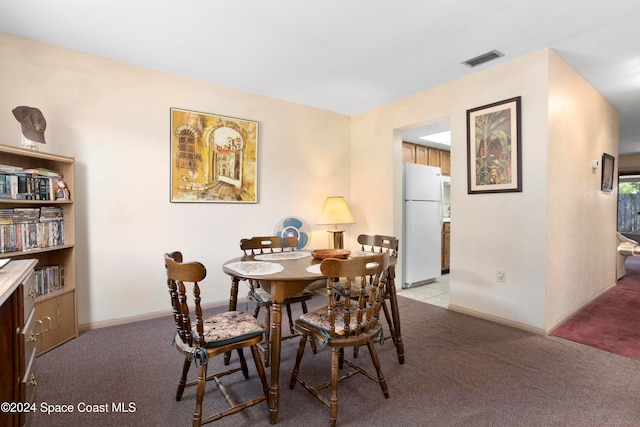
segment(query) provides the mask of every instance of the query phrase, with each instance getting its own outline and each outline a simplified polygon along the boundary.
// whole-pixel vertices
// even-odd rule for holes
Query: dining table
[[[231,288],[229,304],[229,311],[237,310],[238,290],[240,280],[257,280],[264,289],[271,294],[272,303],[270,307],[271,313],[271,326],[270,383],[268,400],[269,406],[270,424],[277,423],[279,408],[280,389],[279,385],[281,349],[282,306],[287,295],[296,294],[301,292],[312,283],[325,278],[320,271],[321,260],[314,257],[311,251],[289,251],[248,255],[231,259],[223,264],[222,271],[231,277]],[[404,363],[404,351],[400,333],[400,325],[394,280],[395,276],[395,257],[390,262],[388,274],[388,288],[391,295],[390,301],[394,327],[394,339],[400,363]],[[352,251],[350,256],[363,255],[367,252]]]

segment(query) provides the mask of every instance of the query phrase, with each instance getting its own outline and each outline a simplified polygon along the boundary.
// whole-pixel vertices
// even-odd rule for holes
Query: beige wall
[[[618,112],[611,104],[556,55],[552,53],[549,58],[549,142],[547,252],[546,256],[547,272],[547,326],[554,326],[615,283],[617,211],[617,191],[601,192],[601,168],[592,169],[592,160],[600,160],[604,152],[617,157],[618,147]]]
[[[502,64],[350,118],[329,112],[131,66],[0,33],[0,107],[0,141],[17,146],[20,128],[10,112],[17,104],[41,107],[48,121],[47,144],[42,150],[77,157],[78,275],[79,323],[107,323],[168,308],[161,257],[164,251],[181,249],[188,259],[199,259],[209,268],[205,288],[206,302],[222,302],[228,298],[229,281],[219,266],[235,254],[240,237],[270,233],[278,219],[292,214],[306,219],[313,229],[311,247],[326,247],[325,227],[314,224],[325,196],[343,194],[349,199],[357,223],[347,227],[346,246],[353,247],[353,237],[361,232],[402,235],[401,130],[449,118],[452,131],[451,308],[538,331],[547,331],[615,281],[615,194],[601,194],[597,174],[590,169],[590,160],[614,150],[617,133],[617,112],[548,49]],[[259,204],[169,204],[169,110],[171,106],[259,121]],[[466,194],[466,109],[522,95],[523,193]],[[506,269],[507,283],[496,283],[496,269]]]
[[[550,51],[543,50],[412,96],[352,118],[352,201],[363,213],[364,222],[355,226],[355,233],[375,226],[398,235],[402,234],[400,133],[402,129],[450,118],[452,134],[451,155],[451,203],[452,207],[450,301],[452,308],[541,332],[551,329],[559,319],[568,315],[614,281],[615,261],[609,262],[616,222],[609,213],[615,212],[615,198],[602,195],[591,176],[584,183],[585,174],[576,175],[565,164],[573,160],[572,150],[585,151],[577,156],[589,158],[610,148],[615,135],[611,128],[618,118],[613,116],[612,108]],[[466,110],[516,96],[522,96],[523,193],[467,194]],[[556,88],[555,79],[569,79],[563,95],[570,97],[577,91],[587,91],[581,98],[599,103],[588,109],[576,108],[568,115],[581,116],[578,120],[556,120],[551,117],[549,87]],[[598,138],[564,141],[557,135],[575,136],[583,134],[582,123],[601,121]],[[555,181],[575,182],[577,193],[569,195],[555,193]],[[576,235],[586,247],[577,251],[585,257],[567,256],[565,250]],[[506,269],[506,284],[496,283],[496,269]],[[548,219],[557,211],[573,212],[561,221]],[[372,199],[366,192],[366,188],[381,188],[380,196]],[[571,280],[566,272],[580,272],[580,283]],[[587,221],[584,217],[600,211],[594,220]],[[361,165],[374,166],[374,175]],[[597,222],[603,231],[591,232]],[[593,275],[581,274],[582,267],[588,269]],[[557,300],[549,297],[564,294],[568,296]],[[591,175],[590,160],[585,171]],[[563,243],[557,250],[554,246],[559,240]],[[575,208],[576,203],[583,208],[579,213]],[[576,263],[564,266],[567,261]]]
[[[98,323],[169,309],[162,259],[163,252],[182,249],[186,258],[201,260],[209,270],[202,296],[205,302],[228,301],[230,279],[220,269],[225,260],[239,255],[239,240],[246,236],[271,234],[277,221],[288,215],[301,216],[313,229],[312,246],[327,247],[326,227],[315,224],[326,195],[342,194],[349,199],[349,118],[341,115],[136,67],[44,44],[7,34],[0,34],[0,143],[18,146],[19,126],[10,111],[17,105],[28,105],[41,108],[48,123],[44,151],[73,156],[77,159],[77,231],[79,324]],[[259,121],[259,204],[170,204],[169,199],[169,110],[174,107]],[[347,229],[347,239],[353,238]]]

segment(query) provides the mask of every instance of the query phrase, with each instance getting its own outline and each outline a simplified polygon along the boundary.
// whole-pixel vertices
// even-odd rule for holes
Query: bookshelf
[[[39,282],[36,294],[30,296],[35,299],[36,349],[38,355],[50,350],[78,336],[76,280],[75,225],[75,160],[71,157],[62,156],[5,145],[0,145],[0,165],[16,168],[15,175],[26,175],[30,188],[27,197],[22,193],[10,195],[9,189],[0,187],[0,210],[0,230],[4,226],[0,250],[0,258],[23,259],[37,259],[35,274]],[[2,226],[2,212],[6,213],[11,211],[20,213],[38,211],[42,216],[27,226],[20,224]],[[68,199],[56,199],[55,192],[56,179],[52,171],[57,171],[63,180],[70,195]],[[44,212],[57,212],[63,218],[45,219]],[[7,242],[7,229],[13,240],[13,244]],[[0,167],[0,175],[11,174]],[[41,175],[41,171],[48,175]]]

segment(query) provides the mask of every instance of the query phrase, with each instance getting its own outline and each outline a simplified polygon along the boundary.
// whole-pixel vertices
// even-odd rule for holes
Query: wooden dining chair
[[[196,405],[193,418],[193,427],[217,420],[268,400],[268,386],[265,371],[257,345],[261,340],[265,330],[254,317],[247,313],[235,311],[225,312],[203,319],[199,283],[206,277],[206,269],[200,262],[183,263],[183,258],[180,251],[164,254],[164,259],[168,285],[176,328],[175,337],[175,346],[184,357],[183,368],[176,394],[176,401],[180,401],[186,387],[197,386],[196,397]],[[230,399],[230,395],[220,378],[241,370],[245,378],[249,377],[248,367],[242,351],[246,347],[250,347],[257,372],[262,384],[262,393],[257,397],[239,404]],[[217,413],[203,420],[201,415],[206,382],[213,379],[228,403],[228,409]],[[210,360],[217,356],[237,349],[241,366],[207,376]],[[187,374],[193,362],[199,368],[197,380],[187,383]],[[187,288],[189,283],[193,284],[191,293]],[[193,311],[188,307],[192,303]]]
[[[327,277],[326,283],[327,293],[327,305],[313,312],[304,314],[295,321],[295,328],[301,335],[294,368],[290,380],[290,386],[292,390],[297,382],[323,403],[330,408],[330,425],[335,426],[337,418],[338,404],[338,396],[337,391],[338,383],[354,375],[360,373],[374,381],[378,382],[385,398],[389,397],[388,387],[380,366],[374,343],[381,341],[383,331],[378,319],[384,296],[384,275],[388,268],[389,254],[385,252],[377,254],[347,259],[325,259],[320,266],[322,274]],[[314,340],[319,351],[325,348],[332,348],[330,381],[314,386],[300,377],[299,371],[307,340]],[[344,347],[356,347],[366,344],[376,371],[375,375],[344,357]],[[344,285],[345,298],[336,302],[336,295],[332,288],[339,278]],[[339,377],[339,370],[344,362],[353,369]],[[330,386],[331,390],[329,399],[320,392]],[[351,293],[352,287],[356,283],[360,286],[357,295]],[[365,294],[366,283],[370,283],[368,298]]]
[[[382,307],[389,331],[388,335],[385,335],[384,339],[392,339],[397,349],[402,345],[400,335],[400,325],[399,312],[397,300],[394,295],[396,290],[390,288],[395,285],[393,281],[395,275],[390,271],[385,275],[384,298]],[[362,251],[377,253],[387,252],[391,258],[397,259],[398,253],[399,241],[395,236],[373,235],[360,234],[357,239]],[[344,288],[342,283],[335,285],[334,289],[339,298],[344,295]],[[351,295],[357,295],[359,291],[359,284],[352,285]],[[404,350],[399,352],[399,360],[401,364],[404,363]],[[358,350],[358,346],[354,350],[354,356],[357,356]]]
[[[298,243],[298,239],[294,237],[264,236],[241,239],[240,246],[245,255],[255,255],[287,251],[294,251]],[[271,296],[268,292],[261,287],[259,281],[247,280],[246,282],[249,287],[248,297],[255,305],[254,317],[258,318],[261,308],[265,308],[264,324],[265,328],[264,341],[258,346],[264,353],[265,366],[270,366],[270,307],[272,303]],[[304,292],[286,296],[284,303],[289,321],[290,334],[281,336],[281,341],[299,336],[294,329],[291,304],[300,303],[303,313],[307,313],[308,309],[305,303],[313,297],[313,292],[305,290]]]

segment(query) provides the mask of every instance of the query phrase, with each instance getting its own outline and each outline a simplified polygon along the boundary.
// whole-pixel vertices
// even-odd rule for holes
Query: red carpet
[[[617,286],[608,291],[594,302],[582,310],[554,331],[551,335],[566,339],[604,350],[616,354],[640,360],[640,256],[626,258],[627,274],[619,281]]]

